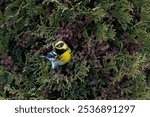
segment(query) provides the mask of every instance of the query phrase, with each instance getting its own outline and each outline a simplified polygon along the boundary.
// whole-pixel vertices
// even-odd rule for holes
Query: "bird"
[[[71,50],[67,44],[62,40],[57,40],[59,39],[55,40],[56,41],[52,42],[51,47],[52,45],[52,50],[49,52],[48,52],[44,55],[41,56],[47,59],[51,62],[51,68],[54,69],[55,69],[59,66],[66,64],[71,58]]]

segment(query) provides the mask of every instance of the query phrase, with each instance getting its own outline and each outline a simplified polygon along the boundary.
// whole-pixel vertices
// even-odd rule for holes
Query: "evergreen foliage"
[[[0,3],[0,99],[150,99],[150,20],[150,0],[70,0],[1,0]],[[51,69],[51,64],[46,60],[40,58],[39,56],[46,51],[49,46],[49,42],[54,38],[61,38],[72,48],[72,57],[70,61],[63,66],[60,66],[57,70],[57,74],[54,75]]]

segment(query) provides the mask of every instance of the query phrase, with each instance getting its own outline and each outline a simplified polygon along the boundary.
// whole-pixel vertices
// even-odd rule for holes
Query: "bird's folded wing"
[[[45,55],[40,57],[46,58],[51,61],[55,60],[57,56],[57,53],[55,52],[50,52]]]
[[[57,56],[57,53],[55,52],[49,52],[48,54],[47,52],[46,58],[50,60],[55,60]]]

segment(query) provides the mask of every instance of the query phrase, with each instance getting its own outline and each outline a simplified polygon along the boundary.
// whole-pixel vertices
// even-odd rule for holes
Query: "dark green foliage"
[[[150,99],[150,21],[150,1],[148,0],[122,0],[2,0],[0,3],[0,99]],[[51,63],[39,57],[43,53],[49,50],[49,43],[54,38],[61,38],[69,45],[72,50],[72,59],[66,64],[58,68],[56,74],[51,68]]]

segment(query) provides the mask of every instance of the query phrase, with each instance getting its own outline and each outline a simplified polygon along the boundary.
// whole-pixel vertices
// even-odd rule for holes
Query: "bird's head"
[[[53,48],[59,50],[65,50],[69,47],[68,46],[64,41],[60,40],[56,40],[53,44]]]

